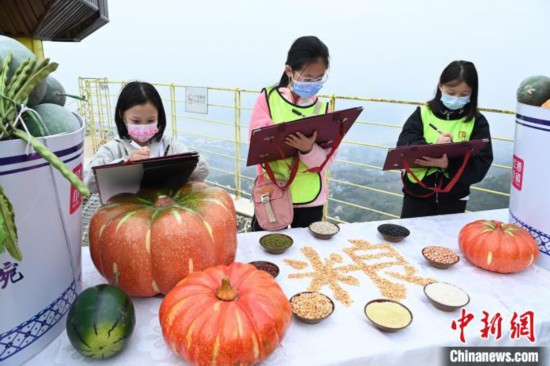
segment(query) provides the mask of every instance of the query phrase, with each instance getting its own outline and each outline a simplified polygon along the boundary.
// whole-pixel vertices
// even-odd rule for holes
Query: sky
[[[426,101],[432,97],[441,71],[451,60],[462,59],[475,62],[480,78],[480,106],[514,110],[516,88],[525,77],[538,74],[550,75],[550,1],[546,0],[320,0],[312,1],[266,0],[198,0],[192,1],[170,0],[110,0],[109,5],[109,23],[79,43],[44,42],[46,56],[60,63],[56,76],[70,92],[77,92],[77,77],[106,77],[111,80],[142,80],[151,82],[220,87],[234,87],[259,90],[278,81],[283,70],[287,51],[294,40],[303,35],[315,35],[328,45],[331,56],[330,77],[321,93],[351,96]]]

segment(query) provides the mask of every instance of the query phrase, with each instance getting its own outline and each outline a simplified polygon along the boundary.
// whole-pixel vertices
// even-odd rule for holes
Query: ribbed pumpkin
[[[200,365],[248,365],[258,363],[270,355],[280,343],[285,331],[290,324],[292,315],[289,302],[281,289],[271,275],[248,264],[235,262],[229,266],[222,265],[209,268],[202,272],[196,272],[189,275],[167,294],[161,305],[159,315],[164,338],[171,350],[193,364]]]
[[[468,224],[461,229],[458,239],[461,251],[467,259],[475,265],[486,270],[501,273],[510,273],[522,271],[532,265],[537,258],[539,253],[538,246],[530,233],[519,227],[513,224],[506,224],[502,222],[494,220],[479,220]]]
[[[203,183],[191,183],[184,186],[172,195],[162,191],[139,192],[135,194],[123,194],[115,196],[95,213],[90,222],[89,233],[90,253],[94,264],[100,273],[111,283],[119,286],[131,296],[146,297],[168,292],[181,280],[194,271],[199,271],[218,264],[230,264],[234,260],[237,242],[236,235],[236,214],[231,197],[222,189],[209,187]]]

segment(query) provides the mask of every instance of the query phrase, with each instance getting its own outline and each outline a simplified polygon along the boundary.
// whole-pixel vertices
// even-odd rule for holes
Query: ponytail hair
[[[324,63],[326,68],[329,69],[329,52],[328,48],[320,39],[315,36],[304,36],[295,40],[288,52],[287,59],[285,64],[289,66],[294,70],[300,70],[309,64],[314,63],[320,60]],[[286,72],[283,72],[277,88],[289,86],[290,80]]]

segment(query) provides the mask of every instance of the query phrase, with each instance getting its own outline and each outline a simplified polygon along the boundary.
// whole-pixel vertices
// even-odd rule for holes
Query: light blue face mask
[[[316,95],[320,91],[323,86],[323,81],[309,82],[297,81],[293,81],[293,86],[292,84],[291,90],[297,94],[302,98],[309,98]]]
[[[451,110],[457,110],[462,108],[467,104],[470,102],[470,96],[461,97],[457,97],[442,93],[441,97],[441,101],[444,105],[447,108]]]

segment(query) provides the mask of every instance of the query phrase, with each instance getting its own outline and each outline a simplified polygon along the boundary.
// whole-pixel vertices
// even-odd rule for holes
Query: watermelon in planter
[[[12,60],[10,64],[8,74],[8,78],[11,78],[17,68],[25,59],[29,58],[36,59],[36,57],[29,49],[19,42],[14,39],[1,35],[0,36],[0,59],[4,60],[10,50],[12,53]]]
[[[44,96],[39,104],[50,103],[56,104],[60,106],[64,106],[66,102],[65,90],[61,83],[50,74],[46,80],[47,88],[45,92]]]
[[[36,137],[53,135],[61,133],[68,133],[76,131],[80,128],[80,123],[74,114],[70,111],[56,104],[47,103],[38,105],[33,109],[40,115],[41,120],[33,116],[28,115],[24,118],[28,129],[31,134]],[[26,114],[32,113],[31,111]]]
[[[123,349],[132,333],[135,323],[135,314],[134,307],[128,295],[118,287],[111,285],[103,284],[86,289],[76,299],[68,313],[66,325],[67,334],[71,343],[79,353],[87,357],[98,359],[108,358],[118,353]]]
[[[0,59],[4,60],[10,50],[12,53],[12,60],[9,67],[8,78],[11,78],[17,68],[25,59],[29,58],[36,59],[36,56],[24,45],[14,39],[0,35]],[[29,95],[27,104],[30,106],[35,106],[44,98],[47,87],[46,81],[44,80],[39,83]]]
[[[520,85],[517,91],[517,101],[521,103],[530,105],[535,106],[542,106],[544,102],[550,99],[550,78],[545,76],[532,76],[523,80]]]
[[[46,80],[44,80],[38,84],[30,94],[28,98],[27,105],[31,107],[33,107],[40,103],[40,102],[44,97],[46,93],[47,87],[47,85]]]

